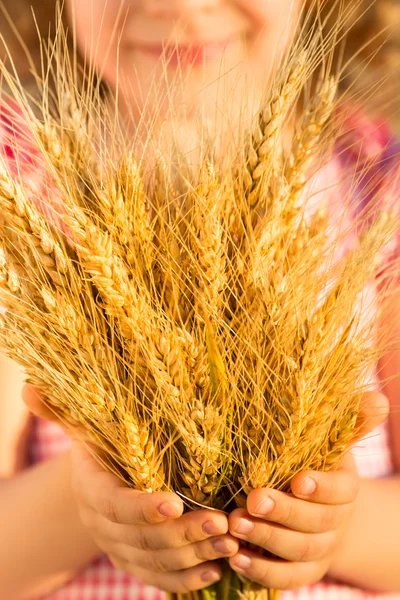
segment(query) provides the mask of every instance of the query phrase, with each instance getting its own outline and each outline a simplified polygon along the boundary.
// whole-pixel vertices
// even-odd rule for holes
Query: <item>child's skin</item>
[[[0,484],[0,527],[3,543],[0,547],[0,588],[9,600],[43,593],[65,580],[100,552],[106,552],[115,566],[135,576],[143,582],[169,591],[184,592],[203,588],[221,576],[221,569],[215,559],[229,556],[231,567],[251,579],[272,588],[289,589],[316,582],[328,573],[365,588],[400,591],[400,570],[393,566],[400,532],[397,508],[400,495],[400,478],[359,481],[353,459],[349,454],[335,473],[301,473],[293,479],[291,495],[267,489],[253,491],[248,498],[247,509],[236,510],[229,516],[214,511],[200,510],[184,514],[181,498],[171,493],[144,494],[124,487],[118,479],[101,468],[81,444],[74,442],[72,452]],[[256,79],[271,69],[274,58],[289,40],[292,30],[289,15],[296,15],[302,3],[292,0],[125,0],[120,14],[120,0],[66,0],[69,16],[74,18],[81,52],[97,46],[92,59],[105,80],[115,88],[117,80],[115,69],[116,39],[120,39],[120,83],[129,82],[140,112],[140,89],[145,97],[149,87],[147,73],[158,71],[157,48],[172,41],[182,45],[192,39],[204,55],[212,53],[208,44],[233,36],[226,49],[225,66],[242,61],[248,75]],[[196,102],[208,102],[202,90],[210,87],[221,58],[217,55],[215,59],[192,69],[188,85],[182,91],[183,101],[195,108]],[[366,435],[382,421],[387,411],[387,401],[381,394],[366,393],[360,422]],[[45,418],[52,418],[33,388],[26,386],[24,393],[25,401],[33,412]],[[261,556],[255,551],[239,549],[239,540],[249,541],[287,560],[278,562]],[[387,393],[395,398],[399,389],[392,384]],[[143,52],[142,43],[151,43],[152,50]],[[175,68],[172,60],[168,73],[173,77]],[[400,359],[395,356],[392,364],[393,372]],[[40,492],[45,487],[46,501]]]
[[[122,0],[84,0],[80,2],[67,0],[67,9],[71,22],[75,23],[78,43],[82,53],[88,52],[104,80],[114,88],[127,91],[130,110],[139,115],[145,103],[147,108],[159,107],[167,84],[179,79],[179,86],[171,100],[175,108],[184,106],[186,112],[190,113],[200,106],[210,113],[217,97],[223,94],[222,89],[228,90],[230,107],[236,103],[238,108],[243,97],[242,85],[246,85],[246,97],[250,95],[250,90],[263,90],[274,59],[287,46],[302,0]],[[167,50],[168,71],[165,75],[160,57],[163,47],[177,47],[179,51],[172,56]],[[190,66],[189,43],[195,55],[196,63]],[[177,64],[179,59],[184,78],[177,77]]]

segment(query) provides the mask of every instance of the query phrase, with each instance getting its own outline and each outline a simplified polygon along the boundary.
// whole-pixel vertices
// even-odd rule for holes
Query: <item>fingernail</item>
[[[205,571],[201,576],[201,580],[204,582],[210,583],[218,581],[220,579],[220,575],[218,573],[211,571]]]
[[[235,529],[234,530],[235,533],[240,533],[238,534],[246,535],[250,533],[254,530],[254,523],[247,519],[243,518],[241,519],[240,519]]]
[[[221,540],[222,539],[218,539],[214,541],[213,540],[212,544],[216,552],[222,555],[230,554],[229,553],[229,549],[225,541]]]
[[[159,512],[162,516],[171,518],[180,516],[182,512],[182,506],[177,502],[165,502],[159,506],[158,510]]]
[[[257,506],[253,515],[264,516],[268,514],[273,510],[275,506],[275,502],[270,497],[266,497],[268,498],[263,499]]]
[[[315,492],[316,488],[316,483],[314,479],[310,477],[307,477],[303,482],[301,486],[300,487],[300,492],[299,490],[300,495],[305,496],[309,496],[313,494]]]
[[[251,564],[251,560],[248,556],[240,555],[235,558],[234,562],[234,566],[235,566],[240,569],[245,570],[249,568]]]
[[[220,529],[216,526],[214,522],[210,521],[207,521],[203,526],[202,528],[204,533],[208,535],[217,535],[217,534],[221,533]]]

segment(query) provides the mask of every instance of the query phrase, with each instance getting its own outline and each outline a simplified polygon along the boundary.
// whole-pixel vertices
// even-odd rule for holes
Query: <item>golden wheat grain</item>
[[[346,311],[346,318],[341,317],[334,311],[349,301],[348,309],[355,306],[356,299],[366,282],[376,270],[379,260],[376,256],[376,247],[384,247],[393,233],[390,222],[394,217],[382,212],[360,238],[360,247],[348,255],[344,262],[335,287],[329,292],[326,300],[315,310],[311,322],[302,326],[301,349],[294,357],[286,356],[279,341],[274,342],[282,356],[281,367],[274,366],[273,356],[268,356],[268,365],[276,375],[276,380],[271,382],[272,391],[286,388],[286,392],[272,400],[269,411],[272,425],[268,432],[269,443],[263,445],[260,441],[254,444],[247,443],[247,459],[250,467],[240,479],[247,493],[253,486],[278,485],[286,486],[288,482],[284,472],[294,474],[297,465],[318,465],[319,448],[324,448],[324,464],[332,466],[339,460],[354,435],[355,416],[358,410],[357,398],[352,391],[362,376],[365,366],[359,357],[354,361],[354,348],[346,341],[354,333],[354,308]],[[336,369],[347,373],[349,379],[345,382],[341,380],[342,389],[339,395],[330,387],[325,371],[329,367],[329,377],[336,382],[340,376]],[[345,397],[347,409],[344,418],[338,422],[332,422],[332,416],[340,410],[340,399]],[[365,348],[371,333],[369,329],[358,333],[359,344]],[[303,438],[309,440],[308,455],[297,441]],[[331,411],[324,423],[322,419],[323,410],[329,406],[329,398]],[[354,397],[353,411],[349,408]],[[321,436],[314,435],[316,430]],[[290,469],[287,463],[290,457]]]
[[[124,156],[114,172],[109,173],[100,191],[94,196],[101,211],[105,223],[115,242],[119,244],[122,254],[128,265],[139,267],[145,277],[150,272],[154,258],[153,257],[154,248],[150,206],[146,195],[144,182],[139,165],[133,156]]]
[[[196,190],[193,202],[193,226],[195,227],[193,243],[193,257],[196,268],[198,289],[194,294],[196,300],[199,304],[197,311],[200,315],[203,309],[207,311],[207,316],[213,320],[218,319],[223,301],[222,294],[226,286],[226,259],[224,255],[224,249],[225,243],[223,238],[224,230],[222,221],[225,209],[224,202],[225,192],[222,182],[218,180],[214,165],[208,162],[207,167],[208,173],[204,175],[200,189]]]
[[[146,297],[140,294],[137,285],[137,280],[132,281],[125,265],[114,247],[111,235],[107,231],[103,231],[87,216],[81,208],[70,203],[66,207],[65,223],[71,228],[73,239],[73,246],[82,267],[101,294],[105,311],[110,316],[115,318],[123,337],[129,339],[135,338],[139,341],[143,336],[140,325],[141,322],[147,323],[149,318],[149,311]]]
[[[151,365],[151,371],[158,389],[163,395],[165,406],[165,417],[179,436],[180,444],[176,459],[181,466],[181,475],[185,485],[184,490],[189,496],[197,502],[205,502],[207,497],[215,490],[215,482],[218,476],[221,462],[221,441],[224,419],[217,407],[206,403],[202,398],[202,394],[194,395],[193,385],[188,376],[187,361],[184,350],[189,344],[192,349],[196,346],[188,333],[172,336],[164,331],[155,345],[160,357],[146,355]]]
[[[7,174],[0,181],[5,253],[0,258],[0,286],[11,309],[1,320],[0,342],[26,369],[31,381],[44,389],[46,400],[63,418],[90,430],[90,439],[105,451],[108,465],[131,485],[143,490],[173,489],[198,503],[228,510],[244,503],[249,490],[270,485],[289,492],[292,475],[306,468],[329,468],[335,466],[353,439],[360,400],[368,372],[379,353],[370,322],[362,296],[365,282],[376,275],[383,248],[392,239],[396,225],[392,215],[383,214],[361,232],[359,244],[342,261],[334,260],[328,244],[329,214],[322,206],[308,220],[304,209],[309,199],[306,181],[329,157],[337,80],[328,74],[329,57],[312,55],[313,41],[305,51],[300,43],[271,80],[270,89],[238,171],[237,163],[221,169],[215,154],[201,150],[198,171],[180,156],[169,166],[160,159],[149,187],[144,163],[135,159],[135,152],[98,98],[91,106],[88,95],[68,91],[68,78],[58,83],[57,118],[51,116],[45,99],[41,124],[32,118],[32,130],[49,171],[49,180],[64,203],[59,219],[71,229],[62,237],[59,222],[48,224],[26,188]],[[319,62],[323,65],[318,86],[295,126],[296,104],[302,88],[313,89],[310,80]],[[240,581],[238,596],[249,599],[274,596]],[[104,127],[90,110],[104,116]],[[345,236],[338,231],[335,248]]]
[[[118,413],[118,422],[111,425],[108,434],[111,442],[118,440],[117,446],[121,453],[120,460],[129,477],[132,485],[144,491],[153,492],[165,488],[165,478],[163,470],[163,466],[159,459],[159,452],[157,448],[154,444],[153,437],[145,423],[136,415],[131,412],[123,411],[119,408]]]
[[[295,135],[290,154],[287,160],[285,171],[286,178],[292,190],[296,191],[298,197],[308,180],[310,169],[315,163],[315,156],[324,147],[321,143],[321,137],[324,133],[328,122],[331,120],[336,104],[338,85],[338,81],[334,76],[322,77],[316,93],[302,118],[301,123]]]
[[[5,308],[14,308],[16,298],[21,302],[24,298],[29,299],[30,295],[23,281],[21,270],[13,263],[4,247],[0,244],[0,283],[1,305]]]
[[[14,182],[5,170],[0,170],[0,204],[3,214],[3,226],[19,233],[20,243],[29,244],[40,259],[43,267],[56,284],[64,282],[67,272],[67,263],[64,252],[59,243],[51,235],[49,226],[31,202],[28,201],[26,192],[18,183]]]
[[[29,318],[29,308],[25,301],[33,296],[24,292],[23,283],[17,271],[6,259],[6,255],[2,251],[0,266],[0,284],[6,288],[6,295],[1,293],[2,303],[19,309],[16,313],[2,319],[2,333],[5,337],[10,355],[22,362],[32,370],[32,362],[34,375],[30,379],[32,383],[43,389],[60,416],[73,424],[89,422],[104,429],[103,417],[109,430],[110,415],[117,405],[110,381],[106,388],[98,381],[101,364],[98,353],[90,352],[94,340],[88,337],[85,316],[79,315],[58,292],[57,296],[52,290],[42,290],[44,305],[48,312],[42,313],[42,323],[38,318],[38,314],[34,312],[35,324]],[[128,415],[124,414],[119,423],[115,424],[111,440],[115,440],[117,432],[125,431],[127,438],[121,444],[125,451],[120,455],[123,465],[134,484],[149,491],[154,491],[164,486],[161,468],[154,469],[154,446],[143,425],[136,422],[132,414]],[[89,364],[95,364],[95,369],[89,378],[85,375],[75,375],[75,384],[81,395],[81,400],[77,406],[71,406],[71,399],[59,398],[52,392],[52,386],[41,369],[42,375],[38,378],[35,373],[40,372],[41,365],[32,361],[32,351],[22,360],[20,350],[14,346],[17,337],[24,337],[29,330],[35,340],[36,353],[39,349],[41,339],[44,348],[51,343],[53,350],[53,358],[57,354],[67,358],[68,373],[79,373],[79,364],[87,369]],[[78,361],[72,359],[73,348],[77,348],[79,355]],[[56,343],[50,341],[54,330]],[[59,370],[59,358],[54,367]],[[103,381],[107,381],[107,375],[103,375]]]
[[[304,209],[304,202],[302,198],[302,192],[311,175],[310,170],[312,166],[316,161],[316,155],[324,146],[321,142],[321,137],[324,133],[327,124],[331,118],[335,107],[338,83],[334,77],[321,78],[316,94],[304,115],[295,137],[289,157],[281,168],[285,173],[284,177],[276,172],[272,173],[269,184],[269,194],[273,201],[272,205],[264,217],[258,224],[255,230],[256,245],[254,251],[254,270],[248,279],[248,283],[266,283],[265,275],[268,265],[280,258],[281,263],[287,259],[278,242],[279,238],[291,240],[295,236],[299,244],[303,234],[301,224],[300,211]]]
[[[249,202],[252,207],[260,201],[260,189],[258,185],[263,175],[267,172],[273,172],[282,149],[281,135],[283,125],[303,85],[307,62],[307,52],[303,49],[279,75],[278,79],[272,86],[271,96],[265,103],[259,115],[259,120],[254,132],[251,144],[248,151],[247,168],[244,172],[243,179]]]

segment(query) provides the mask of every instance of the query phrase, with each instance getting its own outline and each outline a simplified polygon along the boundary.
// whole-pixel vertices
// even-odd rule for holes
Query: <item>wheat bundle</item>
[[[392,241],[399,223],[390,209],[378,208],[386,190],[376,192],[374,202],[348,227],[342,214],[332,214],[327,197],[349,194],[348,212],[353,181],[342,181],[330,196],[312,185],[331,160],[338,129],[338,74],[333,74],[326,47],[322,53],[318,33],[300,42],[277,69],[253,128],[228,166],[212,152],[204,152],[196,169],[187,167],[182,158],[174,169],[162,156],[146,164],[142,143],[127,141],[111,110],[93,89],[80,92],[66,58],[57,62],[56,93],[52,96],[47,78],[42,79],[42,101],[34,108],[11,75],[2,69],[24,116],[13,115],[36,150],[34,167],[45,172],[39,187],[3,159],[0,171],[1,246],[0,269],[1,304],[8,309],[1,319],[0,342],[12,358],[25,367],[29,381],[39,387],[56,415],[79,429],[80,436],[103,449],[107,467],[117,473],[128,485],[147,491],[172,490],[181,494],[189,508],[204,506],[225,510],[244,505],[250,489],[269,486],[288,491],[292,477],[304,469],[334,469],[354,438],[361,396],[368,384],[370,371],[384,348],[384,338],[375,331],[370,295],[365,294],[367,281],[388,290],[388,269],[382,270],[383,251]],[[208,600],[214,598],[272,599],[275,592],[262,590],[227,570],[221,583],[186,597]],[[346,254],[340,250],[357,226],[359,234]],[[292,140],[284,143],[283,129],[291,121]],[[295,109],[301,94],[306,99],[301,116]]]

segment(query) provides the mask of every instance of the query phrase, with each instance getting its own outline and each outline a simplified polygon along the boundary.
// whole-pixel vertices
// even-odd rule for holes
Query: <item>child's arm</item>
[[[168,493],[147,494],[125,488],[115,476],[105,472],[83,447],[76,443],[72,451],[29,470],[19,476],[0,481],[0,581],[1,597],[10,600],[25,600],[45,594],[64,584],[91,560],[104,551],[116,566],[147,584],[171,591],[184,592],[205,587],[220,578],[221,571],[214,559],[234,555],[239,547],[237,541],[227,535],[228,525],[226,516],[222,513],[200,510],[182,515],[183,505],[179,497]],[[176,506],[175,518],[165,516]],[[71,485],[71,465],[75,482]]]
[[[390,407],[389,425],[390,433],[390,442],[393,462],[397,472],[400,473],[400,292],[397,292],[394,298],[390,308],[386,313],[380,325],[383,329],[391,332],[390,345],[394,350],[384,356],[379,363],[379,374],[382,381],[382,390],[389,399]]]
[[[98,552],[88,533],[79,520],[76,505],[72,497],[69,482],[70,477],[69,455],[63,456],[11,478],[19,457],[22,466],[24,455],[24,432],[21,424],[27,422],[28,411],[20,396],[25,376],[22,368],[1,352],[0,357],[0,582],[1,598],[12,600],[25,597],[24,591],[29,590],[29,596],[42,594],[64,582],[75,569],[79,568]]]
[[[60,585],[70,578],[74,572],[79,569],[100,552],[89,533],[80,520],[76,503],[70,485],[70,452],[58,457],[11,478],[0,480],[0,586],[2,597],[10,600],[34,597],[42,595]]]
[[[362,480],[359,494],[354,507],[353,515],[329,572],[331,576],[361,588],[386,592],[400,592],[399,546],[400,534],[400,475],[384,479]]]
[[[360,493],[357,500],[353,518],[331,571],[335,575],[357,585],[379,590],[400,591],[400,570],[398,566],[400,531],[400,474],[386,479],[362,481]],[[380,326],[391,332],[391,346],[395,349],[380,360],[379,370],[383,391],[389,399],[390,409],[389,421],[392,457],[397,473],[400,473],[400,298],[397,292],[390,309],[382,320]]]

